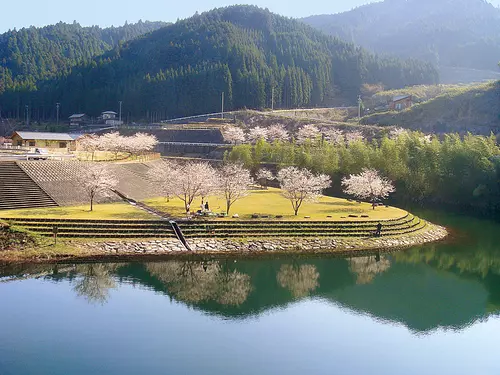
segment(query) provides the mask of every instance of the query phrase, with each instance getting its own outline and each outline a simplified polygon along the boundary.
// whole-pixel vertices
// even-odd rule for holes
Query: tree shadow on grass
[[[320,202],[317,204],[321,205],[332,206],[351,207],[357,207],[361,206],[361,204],[356,202],[349,202],[345,201],[347,202]]]
[[[126,220],[131,219],[129,220],[138,219],[145,220],[147,215],[146,213],[138,212],[132,212],[128,213],[118,213],[111,216],[115,219],[122,219]],[[153,219],[153,217],[148,216],[149,219]]]

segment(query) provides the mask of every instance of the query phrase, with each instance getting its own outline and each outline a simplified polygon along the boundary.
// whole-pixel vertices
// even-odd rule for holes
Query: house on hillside
[[[68,151],[76,149],[76,140],[70,135],[66,133],[29,132],[20,131],[15,131],[11,137],[14,146],[34,148],[56,149],[59,151]]]
[[[88,123],[88,117],[84,114],[74,114],[69,117],[70,127],[74,128],[83,126],[84,125]]]
[[[113,111],[103,111],[101,115],[101,119],[105,121],[106,120],[115,120],[117,116],[117,113]]]
[[[391,110],[395,110],[399,111],[412,107],[413,103],[413,100],[412,95],[399,95],[401,96],[396,96],[392,98],[392,99],[389,103],[389,109]]]
[[[99,121],[97,122],[103,123],[109,126],[119,126],[123,124],[123,122],[118,119],[117,118],[117,113],[113,111],[106,111],[102,112],[98,119]]]

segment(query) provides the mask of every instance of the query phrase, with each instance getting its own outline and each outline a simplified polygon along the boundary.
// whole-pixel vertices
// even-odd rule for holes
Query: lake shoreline
[[[446,228],[429,223],[424,230],[399,236],[361,238],[357,237],[342,238],[336,237],[326,238],[287,238],[237,239],[208,239],[194,238],[189,240],[189,245],[193,251],[189,251],[176,239],[129,242],[122,241],[88,242],[65,241],[63,245],[64,251],[57,252],[55,248],[45,248],[45,250],[18,251],[10,250],[0,252],[0,264],[39,263],[56,263],[137,260],[150,259],[164,259],[181,257],[230,256],[257,256],[269,254],[279,255],[296,254],[294,255],[329,254],[348,257],[350,254],[361,255],[365,253],[399,251],[415,246],[444,240],[449,234]]]

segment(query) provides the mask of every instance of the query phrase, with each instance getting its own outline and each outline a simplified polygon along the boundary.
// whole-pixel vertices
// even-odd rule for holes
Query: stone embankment
[[[436,225],[428,224],[425,230],[415,233],[397,237],[344,238],[315,238],[251,239],[243,240],[221,239],[190,239],[189,244],[193,251],[189,252],[178,240],[171,239],[140,242],[99,242],[79,244],[87,253],[107,255],[122,255],[145,254],[153,255],[194,253],[199,254],[236,253],[266,253],[307,252],[342,252],[376,250],[400,249],[444,239],[448,234],[445,228]]]

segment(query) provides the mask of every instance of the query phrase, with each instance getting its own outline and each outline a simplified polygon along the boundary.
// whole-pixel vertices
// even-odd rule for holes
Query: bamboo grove
[[[254,145],[246,144],[235,146],[231,152],[225,155],[227,160],[238,161],[255,170],[262,164],[273,165],[277,168],[292,165],[307,168],[317,173],[325,173],[332,177],[334,193],[341,194],[340,182],[342,177],[358,173],[364,168],[374,168],[395,182],[397,192],[394,197],[398,202],[429,204],[438,204],[448,207],[454,206],[461,209],[468,209],[485,214],[494,214],[500,212],[500,150],[494,136],[487,137],[471,135],[461,136],[454,134],[446,135],[441,139],[435,136],[431,137],[418,132],[405,132],[392,139],[386,136],[378,140],[359,140],[334,144],[326,141],[320,137],[316,140],[309,140],[300,145],[294,141],[269,143],[261,139]]]

